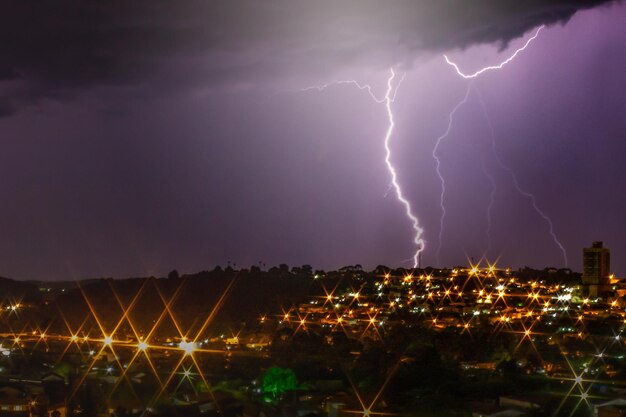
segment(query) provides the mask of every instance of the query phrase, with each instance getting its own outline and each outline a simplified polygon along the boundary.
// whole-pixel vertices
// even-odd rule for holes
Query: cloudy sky
[[[484,256],[508,266],[565,266],[565,259],[546,222],[532,204],[552,220],[554,234],[565,250],[569,267],[580,271],[582,247],[601,239],[611,249],[615,273],[626,275],[626,172],[623,167],[626,133],[626,3],[612,1],[567,2],[561,1],[417,1],[193,1],[40,2],[17,0],[7,2],[0,17],[0,275],[26,279],[67,279],[102,276],[165,275],[170,269],[191,272],[230,262],[240,266],[284,263],[328,269],[350,264],[410,266],[414,249],[411,225],[390,186],[383,145],[388,122],[385,106],[351,84],[332,85],[322,91],[301,89],[340,80],[356,80],[383,97],[391,67],[404,78],[392,106],[396,126],[389,144],[399,181],[424,229],[423,265],[459,265]],[[446,54],[468,73],[504,61],[542,26],[547,25],[527,48],[501,70],[489,72],[471,82],[458,76],[442,57]],[[439,144],[440,170],[446,182],[444,229],[439,234],[441,186],[432,153],[437,140],[446,130],[450,112],[468,93],[466,102],[455,112],[450,132]]]

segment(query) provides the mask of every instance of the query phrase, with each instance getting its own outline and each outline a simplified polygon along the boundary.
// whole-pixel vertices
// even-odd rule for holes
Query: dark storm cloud
[[[161,71],[167,71],[165,83],[217,86],[221,87],[302,73],[324,74],[348,65],[385,66],[406,63],[425,52],[442,50],[486,42],[499,42],[503,44],[537,25],[567,21],[578,9],[596,6],[610,0],[578,1],[535,0],[523,1],[481,0],[380,1],[356,0],[298,2],[294,1],[159,1],[151,0],[115,1],[43,1],[11,0],[3,3],[0,21],[0,86],[7,83],[15,87],[3,94],[0,104],[0,115],[12,114],[16,103],[28,102],[43,97],[61,97],[77,89],[100,85],[115,85],[143,82]]]

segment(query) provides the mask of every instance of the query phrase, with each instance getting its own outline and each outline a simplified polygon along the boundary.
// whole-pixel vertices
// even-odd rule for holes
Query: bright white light
[[[197,348],[197,347],[196,343],[183,340],[183,341],[180,342],[178,347],[185,352],[185,355],[191,355]]]
[[[418,267],[419,261],[419,257],[425,246],[425,242],[421,237],[424,230],[420,227],[418,218],[413,213],[410,203],[404,196],[401,188],[397,180],[397,173],[391,161],[391,150],[389,144],[395,125],[391,104],[395,97],[390,96],[393,89],[392,83],[396,75],[392,67],[390,70],[390,76],[387,81],[387,90],[384,99],[389,122],[389,126],[384,139],[384,145],[386,154],[385,158],[385,162],[391,175],[391,183],[396,193],[397,199],[401,202],[405,209],[405,213],[410,220],[414,231],[414,239],[417,249],[413,257],[414,267]]]
[[[299,92],[313,91],[311,90],[322,91],[332,86],[346,84],[353,85],[361,90],[366,91],[375,102],[380,104],[384,103],[387,111],[389,125],[384,139],[385,157],[385,163],[391,175],[391,187],[394,188],[397,198],[405,208],[405,212],[411,223],[414,234],[414,239],[417,249],[413,257],[414,267],[418,266],[420,253],[424,250],[425,242],[422,238],[423,230],[420,226],[417,218],[413,213],[411,206],[404,196],[397,180],[397,174],[391,160],[391,152],[389,144],[392,133],[395,125],[391,105],[394,101],[399,87],[403,80],[405,75],[396,83],[395,88],[392,85],[395,78],[395,71],[390,67],[390,76],[387,81],[387,88],[384,98],[379,98],[374,94],[370,85],[365,84],[361,84],[355,80],[339,80],[331,82],[318,86],[313,86],[300,89]]]
[[[470,79],[475,78],[484,73],[493,70],[500,69],[510,62],[521,52],[526,49],[529,44],[537,37],[539,33],[544,27],[544,25],[540,26],[532,37],[528,39],[524,45],[516,50],[511,56],[499,64],[494,66],[488,66],[481,69],[471,74],[466,74],[461,71],[457,64],[449,60],[448,56],[444,55],[446,62],[453,67],[456,71],[458,75],[466,79]]]

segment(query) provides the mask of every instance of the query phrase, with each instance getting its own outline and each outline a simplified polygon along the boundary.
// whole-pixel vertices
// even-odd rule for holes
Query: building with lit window
[[[582,282],[586,292],[590,297],[594,298],[600,296],[605,296],[610,289],[610,249],[603,247],[603,241],[597,241],[589,248],[583,248],[583,271]]]

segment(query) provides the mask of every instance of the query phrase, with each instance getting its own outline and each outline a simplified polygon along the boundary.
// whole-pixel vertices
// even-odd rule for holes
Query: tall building
[[[605,295],[610,289],[610,249],[603,247],[603,241],[597,241],[589,248],[583,248],[583,272],[582,281],[589,296],[593,298]]]

